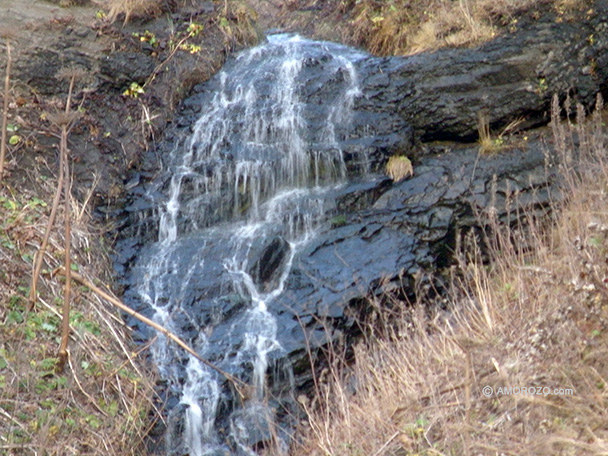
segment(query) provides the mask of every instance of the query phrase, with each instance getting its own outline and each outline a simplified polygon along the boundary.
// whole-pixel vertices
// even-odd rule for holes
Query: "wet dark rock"
[[[270,409],[266,405],[253,403],[247,407],[234,413],[231,420],[231,434],[237,437],[237,441],[246,448],[253,448],[258,447],[264,443],[272,441],[273,435],[273,427],[274,418]]]
[[[111,54],[101,61],[100,66],[100,73],[114,86],[121,88],[126,88],[130,83],[135,82],[139,84],[143,84],[155,68],[156,63],[153,58],[139,52],[121,51]]]
[[[66,78],[60,78],[60,70],[67,68],[76,68],[81,70],[87,75],[82,82],[89,83],[95,78],[89,76],[97,66],[94,58],[78,50],[72,48],[62,51],[38,47],[32,49],[27,59],[18,60],[14,65],[11,77],[27,85],[41,95],[49,96],[50,95],[67,94],[69,82]],[[82,85],[77,84],[77,90]]]
[[[390,112],[398,110],[402,118],[416,130],[416,136],[424,141],[437,139],[470,140],[477,134],[479,113],[485,114],[492,127],[503,126],[521,116],[525,118],[527,127],[548,122],[547,112],[552,96],[569,94],[589,108],[594,104],[596,94],[607,89],[606,85],[608,66],[608,45],[606,16],[597,11],[589,22],[559,22],[552,18],[546,22],[531,23],[514,33],[507,33],[490,42],[473,49],[444,50],[403,58],[367,59],[361,67],[365,96],[358,101],[358,107],[369,106],[376,110]],[[595,2],[598,8],[605,9],[605,5]],[[589,67],[591,61],[594,68],[592,72]]]
[[[265,241],[261,251],[256,243],[252,245],[249,257],[252,264],[248,271],[255,284],[261,286],[266,292],[276,288],[279,277],[282,271],[281,268],[285,261],[290,249],[289,243],[284,239],[280,235]]]

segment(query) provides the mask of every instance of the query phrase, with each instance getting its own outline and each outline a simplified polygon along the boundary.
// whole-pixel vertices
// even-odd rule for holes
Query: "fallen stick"
[[[243,401],[247,395],[242,391],[247,391],[248,385],[215,365],[209,361],[203,358],[197,353],[177,335],[155,322],[133,310],[119,300],[95,285],[87,279],[71,270],[72,278],[88,288],[105,300],[147,325],[155,329],[173,341],[205,365],[214,370],[232,383]],[[58,267],[52,274],[58,273],[65,275],[65,267]]]

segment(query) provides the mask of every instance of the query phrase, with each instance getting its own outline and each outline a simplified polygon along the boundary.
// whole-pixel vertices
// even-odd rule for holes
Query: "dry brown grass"
[[[108,10],[108,21],[113,22],[122,17],[124,24],[128,23],[131,19],[156,17],[163,12],[163,0],[109,0],[106,7]]]
[[[486,155],[494,154],[504,150],[515,145],[509,143],[509,136],[518,131],[518,127],[523,123],[524,118],[517,118],[505,126],[498,134],[494,134],[490,129],[489,120],[486,114],[481,111],[478,116],[478,141],[480,153]]]
[[[52,272],[61,265],[64,245],[60,228],[53,231],[45,257],[36,307],[28,311],[28,289],[34,254],[40,246],[50,207],[37,196],[25,189],[16,190],[5,184],[0,190],[0,372],[0,455],[129,455],[142,454],[142,443],[153,416],[154,376],[137,357],[129,340],[128,329],[114,309],[83,286],[73,286],[73,306],[70,316],[69,358],[64,374],[55,371],[61,319],[63,277],[53,276]],[[92,231],[86,207],[72,200],[73,223],[71,235],[73,269],[99,283],[109,276],[109,262],[99,233]],[[54,183],[40,178],[38,183],[47,195],[51,193]],[[58,214],[59,220],[64,216],[60,207]]]
[[[498,35],[518,28],[518,19],[523,15],[535,16],[537,10],[553,9],[560,15],[568,16],[571,12],[585,7],[583,0],[394,0],[388,1],[364,0],[294,0],[281,8],[287,18],[281,25],[289,30],[301,31],[323,39],[336,40],[363,47],[374,54],[383,55],[407,55],[446,47],[475,45],[489,40]],[[268,3],[261,0],[249,0],[263,8]],[[277,23],[270,23],[269,27],[276,27]],[[271,16],[275,22],[278,13]]]
[[[218,25],[224,36],[224,40],[226,49],[231,50],[247,44],[257,43],[262,35],[257,27],[258,16],[256,11],[248,6],[246,2],[238,1],[225,2],[225,6],[218,20]]]
[[[521,12],[538,4],[537,0],[464,0],[452,1],[441,0],[409,1],[403,0],[396,2],[375,2],[369,1],[357,2],[355,8],[356,16],[353,22],[354,27],[353,31],[355,40],[374,53],[384,55],[409,54],[437,49],[442,47],[474,45],[492,39],[499,33],[498,28],[506,26],[516,26],[516,16]]]
[[[413,175],[413,167],[411,162],[408,158],[404,156],[400,156],[396,155],[389,158],[389,159],[386,165],[386,172],[392,180],[397,182],[402,180]]]
[[[524,230],[510,230],[493,219],[492,211],[479,215],[493,227],[486,240],[495,259],[490,265],[482,263],[476,241],[465,242],[454,276],[448,311],[431,311],[422,303],[412,306],[394,300],[390,310],[375,299],[370,302],[376,319],[365,341],[356,346],[354,364],[346,366],[337,352],[311,405],[302,400],[308,419],[292,452],[298,455],[516,455],[604,455],[608,453],[608,363],[605,358],[608,351],[608,235],[606,137],[600,114],[585,122],[579,108],[578,121],[553,122],[553,142],[560,155],[559,165],[564,173],[567,204],[556,206],[553,227],[540,226],[534,218],[522,216],[528,227]],[[541,388],[541,394],[513,394],[521,387]],[[483,387],[492,387],[494,394],[484,396]],[[497,394],[500,388],[513,388],[510,393]]]

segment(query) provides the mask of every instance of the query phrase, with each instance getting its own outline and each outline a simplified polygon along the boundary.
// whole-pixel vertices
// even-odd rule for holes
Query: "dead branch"
[[[168,338],[172,340],[194,357],[208,367],[212,369],[232,383],[242,400],[246,398],[246,392],[249,385],[233,376],[202,357],[177,335],[155,322],[135,311],[107,292],[95,285],[90,281],[76,272],[72,272],[72,278],[88,288],[111,304],[142,322],[158,331]],[[61,267],[56,269],[53,273],[65,274],[65,268]]]
[[[10,80],[11,60],[10,41],[7,37],[7,59],[5,80],[4,89],[4,99],[2,115],[2,126],[0,150],[0,179],[1,181],[4,171],[4,166],[6,150],[7,122],[8,116]]]
[[[65,260],[64,264],[66,281],[64,292],[64,301],[62,313],[62,325],[61,340],[56,368],[57,372],[63,372],[69,354],[68,349],[68,345],[70,330],[69,322],[71,293],[71,212],[70,204],[71,202],[71,186],[67,140],[71,121],[70,116],[71,98],[75,80],[75,75],[72,75],[68,92],[68,96],[65,109],[66,119],[61,125],[60,164],[64,170],[65,181],[64,190],[64,225],[65,229],[64,238],[64,244]]]

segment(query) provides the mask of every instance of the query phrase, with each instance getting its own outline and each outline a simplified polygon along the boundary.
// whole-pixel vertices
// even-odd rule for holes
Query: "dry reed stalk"
[[[50,213],[43,238],[41,245],[36,253],[29,293],[28,306],[28,310],[32,311],[38,298],[37,287],[44,257],[55,220],[63,186],[64,178],[64,167],[60,165],[59,170],[59,174]]]
[[[8,116],[10,82],[11,60],[12,62],[11,55],[10,41],[7,37],[6,43],[7,47],[7,58],[4,91],[4,97],[2,116],[2,127],[0,149],[0,180],[1,182],[4,172],[4,167],[6,151],[7,122]]]
[[[62,373],[68,358],[68,345],[70,330],[69,325],[69,321],[71,294],[71,245],[70,188],[70,178],[68,150],[67,145],[68,129],[68,125],[62,124],[60,154],[61,154],[60,165],[64,170],[64,237],[64,265],[66,272],[65,276],[64,299],[62,314],[61,338],[56,369],[57,373]]]
[[[71,101],[75,80],[78,75],[74,70],[71,75],[65,109],[65,118],[61,124],[60,159],[60,167],[64,167],[64,257],[65,277],[64,300],[62,314],[62,325],[61,338],[56,369],[59,373],[63,372],[64,368],[69,356],[68,347],[70,328],[69,322],[71,298],[71,186],[71,180],[69,162],[69,152],[67,142],[69,131],[75,116],[70,116],[71,106]]]

